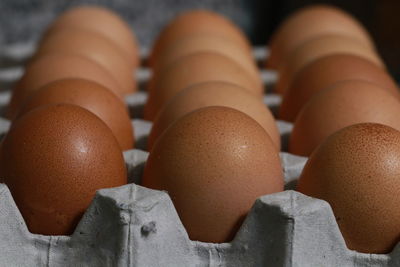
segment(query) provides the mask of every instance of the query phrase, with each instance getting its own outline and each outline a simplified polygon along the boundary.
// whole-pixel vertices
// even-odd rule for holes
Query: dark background
[[[70,7],[84,3],[89,4],[99,4],[111,8],[123,17],[132,27],[141,45],[145,47],[149,47],[160,30],[174,15],[186,9],[195,8],[206,8],[214,10],[228,16],[245,31],[254,45],[263,45],[267,43],[269,37],[286,15],[300,7],[315,3],[325,3],[334,5],[342,8],[354,15],[367,29],[374,39],[379,52],[388,66],[391,73],[400,81],[400,0],[340,0],[322,1],[302,0],[298,1],[292,0],[195,0],[138,0],[134,1],[126,0],[117,0],[113,1],[103,0],[60,0],[56,1],[48,0],[0,0],[0,47],[3,45],[29,41],[34,42],[38,39],[45,28],[58,14]]]

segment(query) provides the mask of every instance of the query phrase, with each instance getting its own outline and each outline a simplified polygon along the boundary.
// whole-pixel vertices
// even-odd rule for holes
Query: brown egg
[[[366,123],[350,126],[337,132],[331,136],[313,153],[305,166],[298,182],[297,190],[307,195],[325,200],[330,204],[348,248],[362,253],[389,253],[399,240],[400,234],[399,226],[400,222],[400,214],[398,210],[400,203],[399,193],[400,189],[399,177],[400,169],[400,132],[390,127],[378,124]]]
[[[96,32],[111,40],[127,55],[133,67],[139,66],[139,48],[134,33],[128,24],[117,14],[111,10],[98,6],[90,5],[88,6],[83,6],[75,7],[67,11],[60,16],[52,23],[45,36],[49,35],[62,29],[82,29]]]
[[[312,152],[325,138],[344,127],[359,123],[369,122],[380,123],[394,128],[400,130],[400,121],[398,117],[400,113],[400,104],[399,100],[386,91],[374,84],[364,81],[357,81],[345,81],[335,84],[332,88],[326,89],[315,95],[304,107],[299,114],[294,124],[289,143],[289,152],[299,155],[309,156]]]
[[[85,30],[80,30],[75,29],[71,30],[59,30],[47,36],[41,43],[36,53],[35,57],[36,59],[46,54],[68,54],[81,56],[92,60],[100,65],[112,75],[119,84],[121,89],[121,95],[132,93],[136,90],[136,82],[135,84],[132,68],[124,55],[112,41],[98,33]]]
[[[251,56],[239,46],[236,43],[229,39],[219,35],[204,33],[194,33],[186,35],[172,43],[165,46],[164,52],[158,56],[157,60],[153,62],[153,68],[155,72],[161,71],[175,61],[184,56],[203,51],[209,51],[223,54],[242,66],[254,79],[256,83],[259,83],[262,87],[262,80],[255,62],[252,56]]]
[[[118,141],[122,150],[128,150],[133,148],[134,141],[132,124],[126,107],[124,103],[110,91],[106,88],[92,81],[81,79],[63,79],[48,84],[33,93],[24,104],[21,109],[18,116],[25,114],[31,110],[44,105],[63,103],[77,105],[90,111],[102,119],[111,130]]]
[[[159,113],[155,120],[150,134],[148,140],[148,149],[150,150],[156,140],[170,124],[188,113],[197,109],[209,106],[223,106],[236,109],[246,114],[258,122],[270,136],[278,150],[280,150],[280,134],[278,130],[272,113],[259,97],[255,96],[246,90],[233,84],[224,82],[207,82],[194,85],[180,92],[169,101]]]
[[[163,133],[155,144],[145,166],[142,185],[155,189],[168,191],[182,222],[186,229],[191,240],[198,240],[208,242],[226,242],[231,241],[246,215],[258,197],[283,190],[283,175],[279,156],[270,137],[258,123],[240,111],[225,107],[206,107],[190,113],[176,121]]]
[[[46,84],[60,79],[69,78],[81,78],[97,82],[109,89],[117,95],[122,98],[119,93],[121,90],[118,84],[110,74],[103,68],[96,63],[83,57],[77,56],[58,54],[48,54],[50,55],[45,55],[28,65],[24,74],[13,89],[11,98],[7,113],[7,117],[11,119],[15,117],[20,107],[29,95],[33,92]]]
[[[333,6],[317,4],[319,5],[311,5],[298,10],[285,19],[273,35],[269,43],[270,55],[267,61],[267,68],[278,69],[280,64],[285,61],[287,56],[299,46],[308,40],[314,38],[319,35],[326,34],[337,34],[352,37],[372,48],[374,47],[372,39],[364,28],[354,17],[342,10]]]
[[[168,46],[184,36],[195,33],[205,33],[217,35],[231,40],[239,46],[251,56],[251,45],[242,31],[228,19],[222,15],[211,11],[198,9],[199,10],[194,10],[186,11],[175,17],[163,30],[158,37],[153,47],[151,55],[150,54],[149,64],[153,67],[153,62],[157,61],[160,54],[164,53],[164,49]]]
[[[0,154],[0,175],[9,188],[16,203],[31,233],[50,235],[68,235],[72,233],[76,225],[94,197],[95,191],[99,189],[120,186],[127,183],[127,176],[123,156],[117,141],[110,130],[97,116],[83,108],[72,105],[59,104],[38,108],[26,114],[14,123],[2,143]]]
[[[306,104],[313,95],[323,89],[327,88],[331,85],[337,82],[347,80],[364,80],[376,84],[385,89],[396,97],[399,97],[399,92],[396,84],[389,74],[372,62],[361,57],[349,54],[333,54],[321,58],[314,61],[303,68],[296,76],[284,96],[280,107],[279,114],[280,119],[293,122],[303,106]]]
[[[246,89],[257,95],[261,96],[263,92],[263,88],[257,83],[251,77],[239,64],[227,57],[221,54],[213,52],[198,52],[181,58],[176,61],[161,73],[153,77],[152,81],[150,82],[149,95],[144,111],[144,119],[153,120],[162,106],[176,94],[186,88],[197,83],[212,81],[224,81],[233,83]]]
[[[275,86],[275,91],[280,94],[284,94],[289,86],[290,86],[293,79],[298,72],[308,64],[321,57],[333,54],[346,53],[359,56],[371,61],[384,69],[384,64],[376,52],[356,39],[349,37],[337,35],[324,35],[308,41],[300,46],[289,55],[285,63],[280,65],[279,72],[279,78],[277,83]]]

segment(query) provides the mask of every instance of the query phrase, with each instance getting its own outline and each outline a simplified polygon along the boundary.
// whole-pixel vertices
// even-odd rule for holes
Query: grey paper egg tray
[[[99,190],[74,232],[71,236],[45,236],[30,233],[6,185],[0,183],[0,266],[400,266],[400,245],[396,246],[392,253],[386,255],[364,254],[347,249],[331,209],[327,202],[309,197],[294,191],[296,181],[307,159],[284,152],[280,152],[285,178],[285,192],[262,196],[256,201],[233,241],[229,243],[216,244],[199,242],[190,240],[167,193],[149,189],[139,186],[141,174],[148,155],[145,151],[146,139],[151,127],[151,123],[140,119],[142,107],[146,100],[146,94],[143,90],[126,98],[135,130],[136,149],[124,152],[130,184],[116,188]],[[0,51],[0,112],[3,112],[9,100],[11,86],[22,74],[22,63],[33,51],[33,45],[13,45]],[[292,125],[282,121],[276,121],[281,133],[284,151]],[[264,101],[273,111],[279,106],[280,100],[278,96],[266,93]],[[266,85],[273,83],[276,78],[273,72],[263,71],[261,73]],[[142,84],[149,78],[150,72],[145,69],[140,69],[137,74],[138,80]],[[0,117],[0,135],[7,133],[11,123],[7,120]],[[254,51],[257,59],[265,58],[265,49],[259,48]]]

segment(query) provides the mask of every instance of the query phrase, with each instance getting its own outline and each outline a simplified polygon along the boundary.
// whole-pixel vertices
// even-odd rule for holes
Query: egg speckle
[[[329,137],[311,156],[304,168],[297,185],[297,190],[307,195],[327,201],[331,206],[341,232],[349,249],[365,253],[389,253],[399,240],[400,233],[398,225],[400,224],[400,214],[398,210],[400,203],[399,193],[400,189],[399,177],[400,171],[400,132],[390,127],[378,124],[367,123],[350,126],[339,131]]]
[[[270,137],[258,123],[240,111],[225,107],[206,107],[192,112],[173,123],[159,138],[151,151],[144,170],[143,185],[155,189],[168,191],[175,206],[181,220],[189,235],[190,239],[208,242],[226,242],[232,239],[256,199],[262,195],[283,191],[283,174],[278,153]]]
[[[16,203],[29,229],[33,233],[49,235],[68,235],[72,233],[76,225],[94,197],[95,191],[99,189],[119,186],[127,183],[127,175],[123,155],[116,139],[109,128],[96,116],[85,109],[74,105],[58,104],[35,109],[16,120],[2,142],[0,153],[0,176],[9,188]]]

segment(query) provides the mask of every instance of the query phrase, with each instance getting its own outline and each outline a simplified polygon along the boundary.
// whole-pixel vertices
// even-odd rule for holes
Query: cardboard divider
[[[229,243],[214,244],[194,241],[190,240],[167,193],[145,188],[139,185],[148,154],[145,150],[147,137],[151,128],[151,122],[141,119],[142,110],[148,94],[143,90],[126,98],[135,130],[136,148],[123,153],[128,172],[130,184],[115,188],[99,190],[74,232],[71,236],[44,236],[30,233],[6,185],[0,183],[0,266],[400,266],[400,244],[390,254],[382,255],[360,253],[347,249],[329,204],[324,201],[308,197],[293,190],[307,158],[293,155],[284,151],[293,125],[283,121],[277,121],[284,149],[280,154],[285,178],[285,191],[260,197],[253,206],[233,241]],[[0,58],[6,58],[5,64],[0,66],[0,112],[6,108],[10,95],[10,85],[21,76],[23,71],[20,64],[31,54],[32,47],[15,45],[0,52]],[[267,92],[263,100],[274,112],[279,106],[281,97]],[[260,74],[266,86],[273,84],[277,76],[273,72],[262,70]],[[141,69],[137,73],[140,82],[144,85],[152,73],[147,69]],[[0,117],[0,137],[7,133],[11,123],[6,119]],[[256,48],[254,54],[258,62],[262,62],[267,53],[262,52],[262,48]]]

